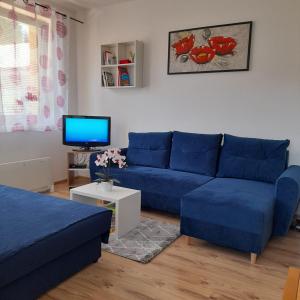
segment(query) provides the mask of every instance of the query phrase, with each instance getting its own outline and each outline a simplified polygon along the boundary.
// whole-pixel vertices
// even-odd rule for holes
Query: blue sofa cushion
[[[246,179],[262,181],[274,183],[285,169],[287,156],[287,148],[289,145],[289,140],[270,140],[238,137],[225,134],[224,139],[224,144],[221,152],[217,177],[224,177]]]
[[[172,146],[170,162],[170,168],[176,170],[188,172],[197,173],[209,176],[215,176],[216,172],[217,162],[222,136],[221,134],[200,134],[180,132],[174,132]]]
[[[0,288],[44,265],[69,252],[87,242],[96,238],[101,237],[103,242],[108,242],[108,236],[110,228],[111,216],[111,212],[104,208],[82,204],[74,201],[64,200],[49,196],[0,185],[0,266]]]
[[[169,165],[170,152],[172,139],[172,132],[164,132],[134,133],[132,132],[128,134],[129,140],[129,144],[127,152],[127,163],[130,165],[134,165],[147,166],[161,168],[167,168]]]
[[[203,175],[177,171],[168,169],[162,169],[150,167],[138,166],[129,166],[128,168],[122,169],[114,168],[111,170],[113,178],[120,180],[120,186],[141,190],[142,192],[142,206],[167,212],[176,214],[180,214],[180,202],[182,196],[212,179],[212,177],[205,176]],[[92,180],[96,179],[95,173],[96,169],[93,165],[93,170],[91,173],[91,178]]]
[[[263,182],[226,178],[216,178],[202,186],[189,193],[182,198],[181,215],[181,232],[187,235],[203,239],[224,246],[228,246],[242,251],[249,252],[260,253],[264,248],[272,233],[273,217],[275,198],[274,191],[276,187],[272,184]]]

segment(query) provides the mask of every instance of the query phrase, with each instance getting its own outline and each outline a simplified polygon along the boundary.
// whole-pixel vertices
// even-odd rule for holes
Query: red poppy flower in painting
[[[58,76],[59,84],[62,86],[64,86],[66,82],[66,77],[65,73],[61,70],[58,71]]]
[[[236,40],[231,37],[217,36],[216,36],[208,39],[208,42],[211,48],[215,49],[217,55],[223,55],[232,54],[233,49],[235,48],[237,44]]]
[[[192,49],[189,56],[195,63],[200,64],[204,64],[209,62],[214,58],[216,51],[208,46],[199,46],[201,47],[196,47]]]
[[[172,46],[176,51],[176,56],[178,57],[180,55],[189,53],[192,48],[193,48],[195,40],[195,36],[196,35],[192,34],[189,36],[179,40],[172,44]]]
[[[57,21],[56,26],[57,35],[62,38],[64,38],[66,36],[67,32],[67,28],[65,24],[61,21]]]

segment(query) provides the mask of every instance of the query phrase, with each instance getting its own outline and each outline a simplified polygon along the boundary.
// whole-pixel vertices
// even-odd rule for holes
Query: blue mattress
[[[111,211],[104,208],[86,205],[71,201],[21,190],[0,185],[0,289],[25,275],[46,264],[70,252],[88,242],[99,238],[99,257],[101,247],[100,242],[108,242],[111,219]]]

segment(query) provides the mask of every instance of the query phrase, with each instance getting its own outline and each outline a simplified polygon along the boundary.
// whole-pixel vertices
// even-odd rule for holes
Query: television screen
[[[76,146],[81,146],[86,148],[96,146],[105,146],[110,145],[110,117],[83,116],[69,116],[63,116],[63,142],[65,145]]]

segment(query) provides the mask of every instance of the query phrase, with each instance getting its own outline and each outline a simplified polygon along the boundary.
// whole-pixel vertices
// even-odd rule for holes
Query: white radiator
[[[53,181],[51,171],[51,161],[50,157],[41,158],[21,161],[5,163],[0,164],[0,184],[24,189],[33,191],[40,192],[53,189]]]

